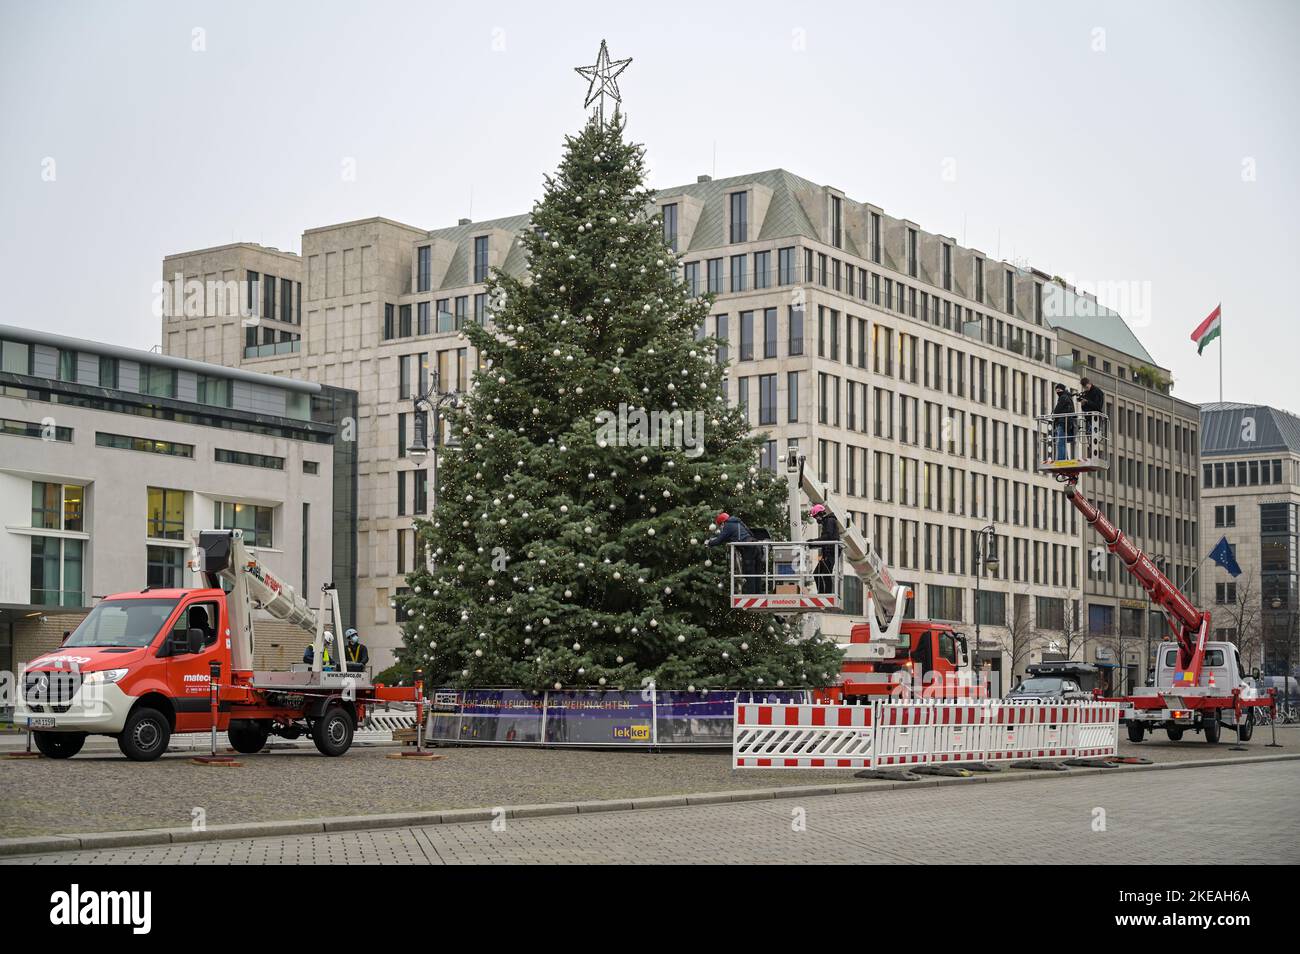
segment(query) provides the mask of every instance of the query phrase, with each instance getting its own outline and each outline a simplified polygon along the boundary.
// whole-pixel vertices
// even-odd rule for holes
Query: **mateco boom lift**
[[[829,493],[797,448],[789,449],[786,460],[790,540],[732,544],[738,553],[750,552],[749,565],[758,572],[737,572],[737,560],[732,558],[731,599],[732,607],[785,614],[805,612],[805,636],[816,629],[816,612],[842,610],[845,562],[862,583],[865,620],[852,626],[837,684],[819,692],[820,701],[846,702],[910,691],[916,681],[922,683],[922,694],[948,697],[973,695],[970,660],[965,637],[946,623],[904,618],[913,592],[905,585],[895,581],[883,559],[849,519],[831,503]],[[813,505],[821,504],[834,514],[841,528],[840,542],[804,541],[801,494]],[[833,548],[837,555],[832,573],[822,574],[819,592],[816,570],[822,548]]]
[[[1178,741],[1187,727],[1204,734],[1206,742],[1218,742],[1222,725],[1236,727],[1243,742],[1253,734],[1254,709],[1274,706],[1272,691],[1262,692],[1244,680],[1236,645],[1231,643],[1206,641],[1212,615],[1195,607],[1152,561],[1084,496],[1077,485],[1081,474],[1108,469],[1108,422],[1106,415],[1094,411],[1072,415],[1038,417],[1040,451],[1037,469],[1065,483],[1064,494],[1088,524],[1100,534],[1107,548],[1165,613],[1173,641],[1162,642],[1157,662],[1155,686],[1135,689],[1129,696],[1111,700],[1121,703],[1121,721],[1127,723],[1130,741],[1141,741],[1146,732],[1163,726],[1171,740]]]
[[[331,625],[336,636],[341,618],[334,586],[323,586],[319,613],[274,574],[245,546],[240,529],[196,532],[192,568],[203,578],[203,588],[151,588],[109,596],[99,602],[59,649],[36,659],[25,669],[15,719],[26,723],[41,754],[54,758],[75,756],[90,733],[115,737],[123,753],[135,761],[151,761],[163,755],[173,732],[209,731],[212,727],[211,686],[217,682],[217,731],[227,731],[231,746],[243,754],[260,751],[271,734],[292,739],[309,732],[321,754],[339,756],[350,748],[355,728],[371,706],[391,701],[418,702],[416,688],[374,685],[365,671],[349,671],[340,640],[336,641],[333,666],[324,667],[324,634]],[[288,671],[253,671],[254,610],[260,610],[314,634],[313,663]]]

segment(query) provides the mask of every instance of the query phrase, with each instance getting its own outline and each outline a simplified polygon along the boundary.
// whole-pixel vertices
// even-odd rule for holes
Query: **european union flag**
[[[1236,559],[1233,549],[1224,536],[1214,548],[1209,556],[1217,565],[1226,570],[1235,578],[1241,574],[1241,569]]]

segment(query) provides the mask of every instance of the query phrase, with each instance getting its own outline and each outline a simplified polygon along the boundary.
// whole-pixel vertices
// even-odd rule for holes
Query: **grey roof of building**
[[[1057,305],[1045,317],[1050,325],[1156,366],[1156,361],[1141,343],[1129,325],[1120,314],[1099,304],[1093,298],[1081,296],[1056,284],[1054,291],[1059,296]]]
[[[107,356],[149,365],[191,371],[209,376],[250,382],[282,390],[313,394],[321,393],[321,385],[317,383],[255,372],[111,344],[70,337],[16,326],[0,325],[0,338],[32,344],[37,344],[67,350]]]
[[[1201,405],[1201,456],[1216,456],[1287,451],[1300,454],[1300,418],[1289,412],[1267,406],[1232,402],[1218,402]],[[1253,427],[1246,427],[1246,418],[1253,418]]]

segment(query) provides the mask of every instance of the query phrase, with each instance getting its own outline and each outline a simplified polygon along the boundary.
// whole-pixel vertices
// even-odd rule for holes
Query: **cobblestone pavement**
[[[337,816],[672,795],[849,781],[850,773],[813,771],[732,771],[728,755],[721,752],[650,752],[484,748],[449,748],[438,750],[448,757],[437,763],[387,760],[394,747],[359,747],[338,759],[323,758],[310,746],[241,757],[242,768],[218,769],[190,765],[188,751],[142,765],[128,761],[113,749],[95,748],[66,761],[0,759],[0,838],[29,835],[113,831],[190,826],[193,809],[203,808],[209,825]],[[1122,740],[1120,754],[1140,754],[1159,762],[1300,752],[1300,726],[1278,728],[1282,749],[1265,748],[1269,735],[1261,730],[1243,753],[1232,752],[1227,741],[1211,746],[1195,737],[1176,744],[1161,740],[1134,745]]]
[[[1166,772],[1141,772],[905,790],[537,818],[507,818],[499,831],[489,822],[3,858],[5,863],[142,864],[231,863],[820,863],[1221,864],[1259,862],[1300,863],[1299,761]]]

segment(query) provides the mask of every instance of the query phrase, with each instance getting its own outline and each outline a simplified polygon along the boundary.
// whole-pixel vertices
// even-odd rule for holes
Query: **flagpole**
[[[1220,313],[1220,332],[1218,337],[1220,342],[1219,376],[1220,392],[1220,403],[1223,403],[1223,339],[1221,331],[1221,310]]]

